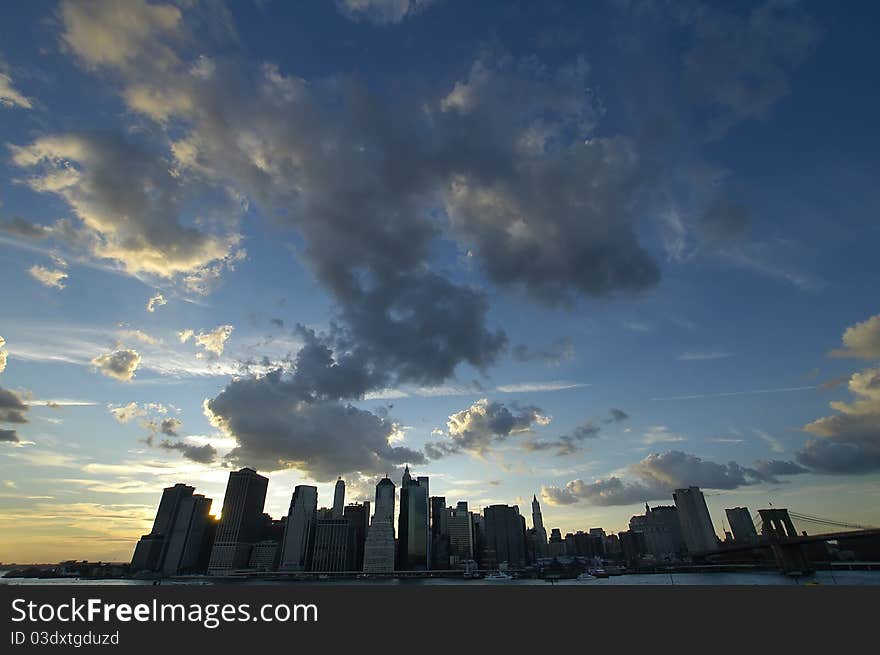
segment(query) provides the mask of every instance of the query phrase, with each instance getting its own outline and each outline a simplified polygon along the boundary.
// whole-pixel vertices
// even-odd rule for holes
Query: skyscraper
[[[297,485],[292,496],[287,520],[282,551],[280,569],[288,571],[304,571],[309,569],[309,563],[313,546],[314,530],[316,518],[318,493],[316,487],[308,485]]]
[[[699,487],[692,486],[685,489],[676,489],[672,495],[677,509],[683,536],[686,546],[691,553],[717,550],[718,542],[705,499]]]
[[[344,510],[345,488],[345,484],[341,477],[339,477],[335,485],[333,507],[332,509],[333,513],[333,518],[342,518]]]
[[[536,549],[535,555],[538,557],[547,557],[548,553],[547,534],[544,526],[539,502],[537,500],[536,495],[533,495],[532,508],[533,527],[535,531]]]
[[[360,504],[350,504],[345,506],[343,514],[344,518],[349,522],[352,533],[352,540],[353,554],[351,564],[354,570],[361,570],[363,566],[365,542],[369,526],[370,501]]]
[[[430,497],[430,506],[431,558],[431,569],[444,570],[449,568],[449,542],[448,517],[445,497]]]
[[[150,533],[142,537],[139,541],[132,559],[131,565],[132,571],[159,571],[163,569],[166,555],[170,543],[171,533],[175,525],[182,501],[193,496],[194,487],[179,483],[164,489]]]
[[[471,514],[468,510],[467,502],[460,501],[455,508],[448,508],[447,526],[449,538],[449,546],[450,564],[455,565],[462,564],[468,560],[474,559],[474,538]]]
[[[395,544],[393,523],[395,492],[395,484],[386,476],[376,485],[375,510],[364,547],[363,571],[369,573],[389,573],[394,570],[395,558]]]
[[[392,524],[392,531],[393,527],[395,500],[395,493],[396,487],[392,480],[386,476],[377,483],[376,490],[374,516],[374,521],[378,518]]]
[[[400,495],[400,511],[398,527],[398,560],[397,569],[402,570],[426,570],[430,568],[429,500],[427,477],[420,477],[414,482],[407,466],[403,477]]]
[[[632,532],[643,534],[646,551],[657,560],[664,560],[677,559],[683,552],[685,548],[681,525],[677,508],[672,506],[661,506],[650,508],[646,502],[645,507],[645,515],[637,515],[630,518],[629,527]]]
[[[206,550],[203,546],[203,541],[210,535],[212,524],[210,513],[212,499],[196,493],[181,500],[174,525],[166,542],[165,557],[160,569],[164,575],[173,575],[180,573],[199,572],[207,564],[203,554]]]
[[[350,522],[343,518],[325,518],[315,520],[312,553],[310,560],[309,570],[324,572],[337,572],[353,570],[354,564],[353,532]]]
[[[735,540],[742,543],[755,543],[758,539],[757,532],[749,511],[747,507],[737,507],[725,509],[726,516]]]
[[[485,555],[487,560],[485,563],[487,567],[501,567],[505,564],[513,568],[520,568],[526,565],[526,550],[524,522],[516,506],[498,505],[492,505],[484,509],[485,535]]]
[[[260,540],[260,532],[262,525],[262,517],[268,483],[268,479],[249,468],[243,468],[238,471],[230,473],[224,499],[222,511],[210,558],[209,571],[218,573],[246,567],[248,564],[252,545]]]

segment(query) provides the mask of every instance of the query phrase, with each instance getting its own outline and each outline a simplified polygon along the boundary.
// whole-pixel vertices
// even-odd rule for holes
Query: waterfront
[[[488,580],[484,579],[467,580],[456,578],[390,578],[356,579],[347,578],[314,580],[282,580],[267,578],[251,578],[235,580],[205,577],[162,580],[161,585],[205,585],[222,584],[245,585],[312,585],[360,586],[367,585],[394,586],[482,586],[491,585],[514,586],[657,586],[718,586],[867,585],[880,585],[880,570],[823,570],[807,576],[791,577],[772,571],[699,573],[639,573],[582,581],[574,579],[564,579],[551,582],[541,579]],[[104,586],[133,585],[140,586],[153,584],[152,580],[118,578],[113,579],[55,578],[0,578],[0,585],[44,586],[49,585],[91,585]],[[0,577],[7,572],[0,569]]]

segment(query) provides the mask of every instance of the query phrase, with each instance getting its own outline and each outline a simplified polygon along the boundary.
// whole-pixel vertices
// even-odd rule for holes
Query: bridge
[[[795,512],[784,508],[760,509],[753,519],[758,537],[757,541],[736,541],[732,543],[722,543],[717,550],[692,554],[695,560],[717,561],[732,554],[770,550],[780,571],[787,574],[808,573],[814,570],[805,547],[809,544],[841,540],[880,538],[880,528],[843,522]],[[792,519],[803,525],[816,526],[830,531],[810,535],[804,529],[799,534]]]

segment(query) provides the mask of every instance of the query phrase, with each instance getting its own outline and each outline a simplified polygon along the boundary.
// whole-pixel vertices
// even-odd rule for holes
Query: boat
[[[593,568],[587,572],[595,578],[608,578],[609,574],[604,568],[599,567]]]
[[[515,579],[510,575],[500,571],[499,571],[490,573],[484,576],[484,580],[491,581],[509,581]]]
[[[595,580],[597,577],[588,572],[584,572],[577,576],[576,580],[582,582]]]

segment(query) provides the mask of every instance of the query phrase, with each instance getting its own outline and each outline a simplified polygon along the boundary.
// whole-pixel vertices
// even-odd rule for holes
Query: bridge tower
[[[762,524],[762,535],[767,538],[771,546],[777,565],[782,572],[787,574],[796,572],[805,573],[812,572],[813,568],[805,553],[803,545],[798,539],[799,536],[787,509],[775,509],[759,509],[759,514]]]

